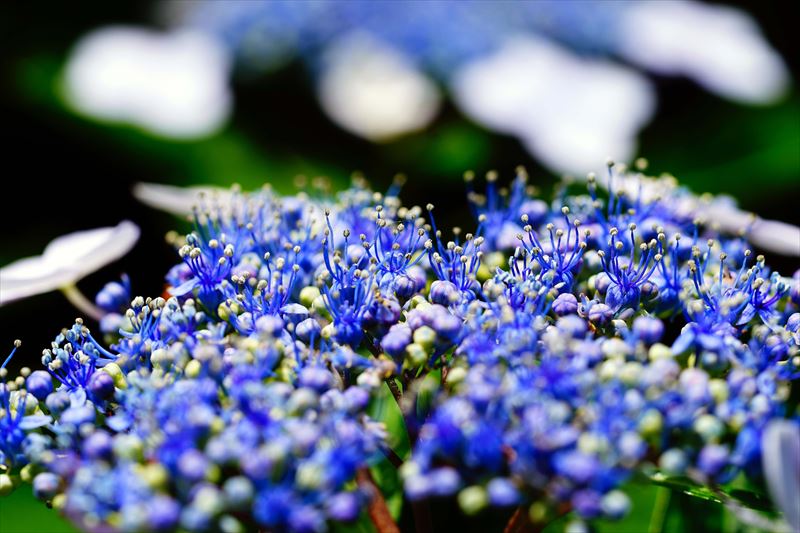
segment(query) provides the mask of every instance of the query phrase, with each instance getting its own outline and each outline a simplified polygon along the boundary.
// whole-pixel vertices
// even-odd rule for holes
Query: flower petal
[[[169,288],[169,294],[173,296],[179,297],[189,293],[198,285],[199,281],[198,277],[193,277],[176,287]]]
[[[606,61],[584,59],[544,39],[528,36],[511,39],[496,53],[467,64],[453,77],[452,88],[459,107],[475,120],[491,128],[517,135],[529,150],[554,171],[582,174],[595,169],[610,153],[622,160],[632,156],[636,148],[635,137],[639,129],[650,120],[656,104],[652,85],[642,76],[629,68]]]
[[[4,305],[12,301],[34,295],[51,291],[74,281],[77,274],[72,270],[45,259],[41,255],[18,260],[0,269],[0,305]]]
[[[182,31],[163,33],[137,27],[113,26],[96,30],[84,37],[73,50],[65,69],[66,97],[77,110],[97,118],[134,124],[158,134],[174,138],[194,138],[208,135],[218,130],[231,114],[232,102],[228,80],[230,62],[227,51],[213,38],[200,32]]]
[[[434,117],[439,108],[440,96],[435,84],[400,52],[369,35],[356,33],[344,37],[329,48],[324,61],[325,66],[318,87],[319,100],[326,113],[343,128],[358,135],[374,141],[386,140],[425,127]]]
[[[762,437],[762,462],[766,481],[769,492],[774,502],[784,514],[785,518],[794,531],[800,531],[800,470],[800,426],[795,422],[783,419],[777,419],[768,423]]]
[[[710,221],[722,231],[734,234],[744,231],[748,241],[758,247],[770,252],[796,257],[800,256],[800,227],[778,221],[762,219],[754,214],[740,209],[732,202],[718,200],[708,204],[700,203],[697,207],[698,215]]]
[[[137,183],[133,189],[133,194],[141,202],[153,208],[168,212],[175,215],[182,216],[191,214],[193,209],[200,201],[202,194],[226,204],[230,199],[232,193],[230,189],[225,189],[209,186],[194,186],[185,188],[153,183]]]
[[[686,351],[695,341],[695,337],[694,332],[688,329],[682,333],[674,342],[671,349],[674,354],[680,354]]]
[[[747,103],[761,103],[773,101],[784,93],[789,83],[789,76],[785,65],[776,51],[767,43],[752,18],[742,11],[728,7],[712,5],[701,2],[633,2],[621,18],[621,28],[616,32],[620,40],[618,52],[631,61],[660,73],[671,75],[686,75],[713,92],[734,100]]]
[[[130,221],[121,221],[117,226],[74,233],[55,240],[45,249],[44,255],[45,259],[62,262],[69,262],[69,266],[83,277],[120,258],[132,249],[139,237],[140,231],[137,225]]]
[[[44,426],[48,424],[52,421],[51,417],[47,415],[30,415],[23,418],[19,425],[20,429],[27,430],[35,429]]]
[[[76,282],[87,275],[118,259],[130,250],[139,238],[139,227],[129,221],[124,221],[116,226],[77,232],[57,238],[47,246],[43,255],[19,260],[0,269],[0,306],[21,298],[51,291]]]
[[[768,251],[796,257],[800,257],[800,227],[777,221],[761,219],[759,218],[753,224],[747,234],[747,238],[755,245]]]

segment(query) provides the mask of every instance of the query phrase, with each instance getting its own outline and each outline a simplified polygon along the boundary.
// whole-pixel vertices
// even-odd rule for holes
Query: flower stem
[[[60,290],[68,300],[71,303],[78,309],[94,320],[99,322],[105,313],[88,299],[78,288],[74,283],[60,288]]]
[[[524,533],[537,531],[536,529],[530,520],[527,507],[523,506],[519,506],[509,520],[504,529],[504,533]]]
[[[398,405],[402,408],[401,402],[402,400],[402,393],[396,383],[393,377],[385,378],[385,382],[386,382],[394,398]]]
[[[364,339],[363,344],[377,360],[381,355],[381,351],[375,343],[373,338],[366,332],[364,332]],[[389,377],[384,380],[388,386],[395,400],[401,406],[402,394],[393,377]]]
[[[398,527],[393,519],[386,503],[380,490],[376,485],[368,469],[362,468],[357,472],[356,477],[359,485],[370,487],[372,494],[372,498],[368,507],[368,512],[370,519],[378,533],[401,533]]]

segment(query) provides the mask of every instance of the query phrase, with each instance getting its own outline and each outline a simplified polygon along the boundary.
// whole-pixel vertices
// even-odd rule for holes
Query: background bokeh
[[[60,90],[62,70],[70,49],[86,32],[110,24],[154,25],[154,2],[29,2],[5,2],[0,8],[0,41],[2,76],[3,171],[0,216],[0,265],[40,252],[53,237],[72,231],[113,224],[126,217],[142,227],[142,238],[130,255],[79,283],[86,294],[92,295],[105,283],[127,271],[136,294],[157,295],[163,290],[163,274],[177,259],[162,237],[168,229],[181,228],[182,221],[139,204],[130,193],[133,184],[144,181],[178,185],[239,183],[248,190],[269,182],[280,191],[292,192],[296,176],[328,176],[334,188],[346,183],[353,171],[363,172],[378,191],[384,189],[398,172],[409,177],[402,194],[407,203],[433,202],[443,207],[454,205],[444,223],[467,224],[470,216],[463,207],[461,174],[470,168],[480,174],[494,168],[508,181],[517,165],[526,165],[533,183],[545,190],[557,177],[534,159],[516,138],[491,132],[472,122],[445,97],[438,116],[426,129],[378,145],[342,130],[322,111],[307,69],[297,60],[263,76],[235,76],[232,81],[234,112],[226,126],[209,137],[179,141],[151,135],[137,128],[97,122],[70,110]],[[792,77],[789,93],[772,105],[746,106],[718,98],[686,78],[651,75],[659,100],[655,115],[639,136],[638,154],[647,158],[653,172],[669,172],[697,192],[728,193],[744,208],[774,219],[800,224],[800,94],[797,87],[800,58],[796,32],[800,11],[798,2],[727,2],[750,13],[771,45],[781,54]],[[77,312],[56,292],[0,307],[0,355],[12,347],[13,338],[24,341],[11,366],[33,365],[59,329],[71,323]],[[0,499],[0,531],[64,531],[70,528],[20,490],[10,498]],[[784,270],[796,267],[796,260],[775,257],[771,262]],[[642,498],[657,498],[656,491]]]

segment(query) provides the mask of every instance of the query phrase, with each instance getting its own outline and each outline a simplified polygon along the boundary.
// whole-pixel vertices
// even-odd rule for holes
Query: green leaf
[[[708,488],[700,485],[686,477],[670,477],[656,472],[651,478],[654,484],[666,487],[689,496],[717,503],[721,503],[721,499]]]
[[[428,373],[421,381],[416,400],[416,415],[418,419],[423,420],[427,417],[431,410],[437,394],[441,386],[441,379],[442,369],[440,368]]]
[[[77,529],[54,510],[46,508],[45,504],[35,498],[29,485],[25,485],[18,488],[8,496],[0,497],[0,530],[4,533],[25,533],[33,531],[45,531],[53,533],[77,533]]]
[[[367,410],[368,415],[375,420],[385,423],[388,435],[388,445],[402,460],[407,460],[410,454],[410,442],[403,414],[386,383],[384,383],[373,398]],[[377,486],[381,490],[390,512],[395,520],[399,519],[402,512],[403,498],[403,488],[397,470],[388,459],[384,458],[370,468],[371,473]]]
[[[746,480],[741,476],[730,483],[716,488],[716,492],[707,487],[701,485],[686,477],[667,477],[657,472],[651,478],[654,484],[660,485],[682,493],[689,496],[717,503],[722,503],[726,496],[734,500],[742,506],[755,510],[775,515],[776,513],[772,503],[767,495],[752,489],[746,484]]]
[[[722,531],[723,521],[725,516],[724,507],[720,504],[710,500],[701,499],[681,491],[672,491],[666,518],[662,532],[672,532],[703,533],[711,531]]]
[[[386,383],[384,383],[373,398],[367,410],[367,414],[372,418],[385,424],[388,434],[388,444],[403,460],[407,459],[410,453],[410,442],[403,414]]]
[[[375,533],[376,530],[367,513],[363,511],[355,522],[348,523],[334,522],[330,523],[332,533]]]
[[[726,491],[728,495],[736,499],[743,505],[751,509],[773,513],[775,512],[771,501],[766,495],[747,490],[734,488],[729,491]]]
[[[611,520],[601,519],[592,521],[592,524],[598,533],[640,532],[645,533],[650,531],[651,522],[659,500],[659,493],[662,489],[649,483],[630,482],[620,488],[631,499],[631,510],[622,520]]]
[[[388,459],[384,459],[371,467],[370,471],[376,486],[380,489],[390,513],[395,521],[399,520],[402,513],[403,503],[403,487],[397,470]]]

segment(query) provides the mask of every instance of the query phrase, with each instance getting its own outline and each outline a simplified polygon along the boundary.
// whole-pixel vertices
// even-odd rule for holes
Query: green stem
[[[79,290],[77,286],[74,283],[60,288],[60,290],[68,300],[71,303],[78,309],[94,320],[99,322],[105,313],[95,305]]]

